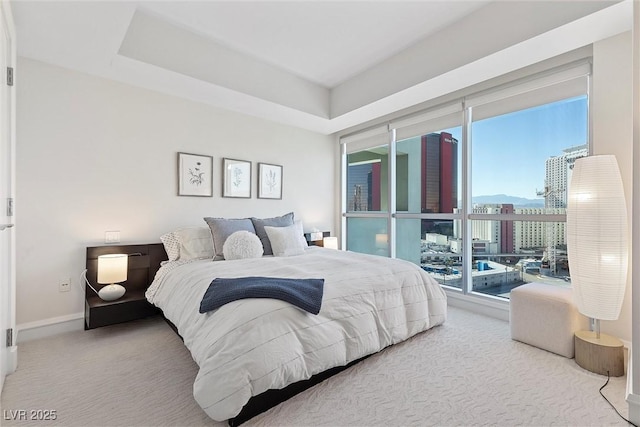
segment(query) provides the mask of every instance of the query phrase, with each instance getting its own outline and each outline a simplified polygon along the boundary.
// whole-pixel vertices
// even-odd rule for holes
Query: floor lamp
[[[593,331],[579,331],[575,333],[575,355],[576,363],[587,370],[604,375],[624,376],[624,365],[623,344],[619,339],[600,333],[600,320],[616,320],[619,315],[626,288],[628,263],[628,233],[626,205],[621,177],[615,155],[598,155],[577,159],[574,165],[568,193],[567,208],[567,245],[570,273],[575,303],[582,314],[593,319]]]

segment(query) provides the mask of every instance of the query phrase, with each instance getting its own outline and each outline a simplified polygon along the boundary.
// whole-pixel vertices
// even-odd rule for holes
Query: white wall
[[[240,217],[253,216],[268,217],[294,211],[307,230],[314,228],[335,232],[335,139],[325,136],[60,68],[20,57],[17,68],[17,293],[17,325],[74,315],[83,311],[83,291],[79,285],[79,274],[84,269],[85,247],[103,244],[105,230],[120,230],[122,243],[158,242],[161,234],[181,226],[204,225],[203,216]],[[214,156],[214,194],[211,198],[177,197],[177,155],[178,151]],[[221,164],[223,156],[253,161],[253,196],[250,200],[221,198]],[[257,161],[284,165],[283,200],[256,199]],[[58,292],[58,281],[72,279],[72,292]]]
[[[627,32],[595,43],[593,49],[594,60],[593,67],[593,92],[591,100],[593,131],[593,154],[614,154],[617,159],[622,177],[627,204],[629,225],[631,224],[632,214],[633,167],[632,144],[633,140],[632,89],[632,45],[631,32]],[[623,306],[618,321],[602,322],[602,331],[631,342],[632,298],[630,272]]]

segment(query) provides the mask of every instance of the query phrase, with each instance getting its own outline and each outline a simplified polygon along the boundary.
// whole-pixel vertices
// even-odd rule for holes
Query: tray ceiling
[[[12,6],[18,34],[18,54],[25,57],[326,134],[330,134],[588,44],[631,28],[631,2],[593,1],[550,2],[532,1],[511,2],[469,1],[379,2],[262,1],[256,2],[179,1],[13,1]]]

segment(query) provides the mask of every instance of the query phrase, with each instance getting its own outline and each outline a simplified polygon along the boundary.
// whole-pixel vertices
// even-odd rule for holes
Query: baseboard
[[[62,316],[31,322],[16,325],[17,333],[17,344],[24,342],[55,335],[66,332],[84,329],[84,313],[77,313],[69,315]]]
[[[628,394],[626,399],[628,404],[628,417],[629,421],[635,425],[640,425],[640,395],[634,394]]]
[[[640,395],[633,393],[633,360],[631,348],[629,345],[628,350],[627,381],[626,388],[626,400],[628,404],[628,418],[632,423],[636,425],[640,425]]]
[[[17,346],[8,347],[6,364],[7,371],[7,375],[13,374],[17,368]],[[3,387],[5,382],[5,378],[3,376],[0,380],[0,396],[2,395]]]
[[[447,290],[445,289],[448,300],[448,305],[455,307],[464,309],[468,311],[484,315],[502,320],[509,321],[509,302],[504,300],[499,300],[495,298],[478,295],[469,294],[465,295],[459,292]]]

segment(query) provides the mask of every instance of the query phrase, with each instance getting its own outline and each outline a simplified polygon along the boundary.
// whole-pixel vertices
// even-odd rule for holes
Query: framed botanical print
[[[244,198],[251,198],[251,162],[242,160],[223,158],[223,197]]]
[[[258,198],[269,199],[282,199],[282,190],[283,166],[264,163],[258,163]]]
[[[178,196],[191,196],[212,197],[212,193],[213,157],[210,156],[178,152]]]

